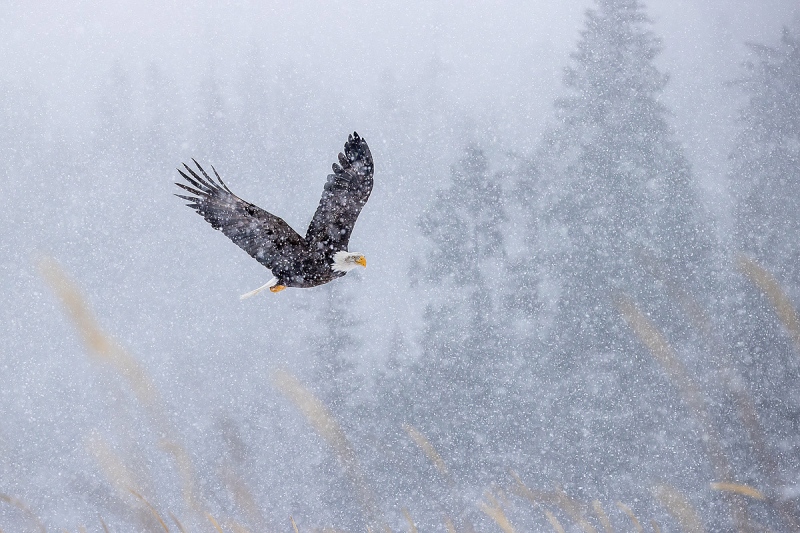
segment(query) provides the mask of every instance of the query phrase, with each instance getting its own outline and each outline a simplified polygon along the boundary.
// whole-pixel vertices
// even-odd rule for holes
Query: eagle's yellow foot
[[[280,292],[286,288],[286,286],[280,285],[277,285],[270,287],[269,290],[274,293]]]

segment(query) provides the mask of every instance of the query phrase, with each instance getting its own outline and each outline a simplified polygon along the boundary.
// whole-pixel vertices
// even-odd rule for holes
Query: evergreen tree
[[[359,353],[361,343],[352,330],[360,324],[349,310],[353,307],[352,298],[344,284],[338,283],[330,283],[321,288],[324,300],[321,308],[318,322],[321,327],[313,341],[314,355],[313,380],[320,398],[338,418],[352,420],[356,410],[359,382],[354,354]]]
[[[800,229],[800,39],[797,33],[785,28],[777,47],[750,44],[755,60],[746,64],[747,75],[738,82],[749,98],[741,116],[742,128],[731,156],[733,167],[731,181],[735,196],[736,252],[750,256],[775,275],[796,306],[800,300],[800,244],[797,239]],[[746,388],[753,396],[767,434],[768,455],[773,459],[764,462],[762,472],[752,472],[760,477],[755,483],[778,491],[784,481],[797,478],[800,464],[800,445],[794,436],[800,433],[800,360],[768,299],[746,279],[733,303],[731,336],[736,355],[747,381]]]
[[[692,280],[708,251],[698,218],[700,209],[692,189],[690,168],[666,121],[667,110],[658,98],[668,79],[652,64],[660,49],[660,42],[647,27],[649,22],[637,0],[598,0],[598,9],[587,12],[587,25],[563,82],[571,94],[557,102],[561,125],[546,141],[546,150],[555,156],[551,161],[553,173],[544,220],[556,242],[548,243],[561,281],[563,324],[575,326],[569,337],[578,339],[582,349],[613,350],[619,339],[617,314],[607,305],[614,290],[632,291],[641,300],[648,299],[648,280],[642,280],[641,254],[653,256],[680,278]]]
[[[353,306],[346,284],[333,282],[321,287],[323,301],[318,319],[319,330],[313,340],[313,359],[312,380],[314,392],[332,414],[356,449],[360,451],[359,432],[367,416],[361,404],[359,393],[364,380],[359,378],[354,354],[358,354],[361,343],[352,331],[359,324],[350,311]],[[332,511],[331,523],[346,530],[363,530],[366,526],[359,506],[360,501],[354,494],[353,480],[348,478],[337,457],[328,453],[323,459],[322,468],[324,473],[318,486],[324,491],[322,497],[327,509]]]
[[[791,237],[800,234],[800,38],[786,27],[778,47],[750,44],[750,48],[757,60],[746,64],[748,75],[739,81],[748,96],[748,102],[742,113],[743,130],[738,135],[735,149],[731,156],[734,168],[731,178],[737,201],[736,212],[737,245],[739,249],[752,255],[787,284],[794,297],[800,298],[800,241]]]
[[[640,467],[659,424],[670,424],[664,406],[675,401],[674,391],[657,365],[624,322],[614,304],[616,294],[629,294],[673,340],[689,333],[674,300],[645,267],[655,263],[661,275],[679,284],[689,293],[702,296],[699,281],[709,260],[709,246],[702,223],[701,209],[693,191],[691,169],[667,122],[668,111],[659,99],[668,79],[653,63],[661,47],[638,0],[597,0],[596,8],[587,12],[586,25],[563,81],[569,95],[557,101],[558,125],[547,134],[539,156],[542,200],[531,212],[537,224],[537,253],[542,260],[541,299],[555,317],[548,326],[549,360],[539,359],[544,375],[553,374],[541,387],[559,400],[542,402],[541,409],[560,429],[551,433],[555,470],[551,475],[607,490],[603,483]],[[664,413],[658,421],[652,413]],[[657,474],[667,473],[663,464]]]
[[[503,340],[501,320],[498,316],[498,295],[502,294],[504,253],[501,225],[505,217],[499,185],[489,171],[486,158],[480,149],[469,147],[465,157],[452,169],[450,186],[438,192],[433,204],[420,219],[420,229],[432,246],[415,272],[422,286],[429,290],[430,300],[424,314],[426,326],[421,341],[422,354],[409,371],[412,382],[408,390],[409,422],[423,432],[438,449],[447,451],[444,459],[455,478],[479,487],[491,480],[493,474],[508,466],[498,454],[508,411],[508,360]]]

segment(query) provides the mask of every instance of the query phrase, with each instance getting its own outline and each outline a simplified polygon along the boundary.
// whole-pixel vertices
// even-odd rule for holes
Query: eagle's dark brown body
[[[189,184],[175,183],[194,196],[176,195],[191,202],[187,205],[195,210],[216,229],[220,230],[235,243],[266,267],[271,270],[279,286],[306,288],[324,284],[346,273],[332,269],[335,253],[347,250],[352,229],[371,192],[373,184],[373,161],[367,143],[354,132],[349,138],[333,167],[333,173],[328,176],[319,205],[304,237],[295,232],[284,220],[236,196],[229,190],[213,167],[216,181],[207,174],[198,163],[194,161],[202,177],[187,165],[179,173]]]

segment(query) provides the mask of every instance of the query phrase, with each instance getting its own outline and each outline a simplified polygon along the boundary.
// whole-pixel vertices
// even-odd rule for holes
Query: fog
[[[785,147],[783,167],[762,161],[747,106],[774,93],[738,83],[763,56],[746,43],[779,47],[784,26],[798,39],[800,11],[795,0],[651,0],[642,8],[663,51],[646,60],[669,80],[649,92],[656,124],[642,135],[591,123],[591,83],[568,85],[567,67],[590,80],[593,50],[587,10],[632,4],[627,0],[591,2],[147,2],[10,2],[0,9],[0,152],[3,156],[0,255],[2,362],[0,369],[0,530],[181,531],[271,531],[314,528],[420,530],[501,530],[500,512],[520,531],[551,530],[557,520],[569,531],[603,529],[602,505],[616,531],[632,528],[626,508],[665,531],[690,530],[687,513],[713,531],[797,530],[800,519],[800,360],[791,309],[800,306],[800,277],[796,269],[797,132],[789,125],[761,145]],[[173,196],[181,163],[212,164],[235,194],[283,218],[302,235],[315,210],[331,164],[353,130],[367,139],[375,162],[375,188],[354,229],[349,250],[365,253],[369,265],[326,286],[240,297],[273,276]],[[601,142],[619,134],[654,143],[606,175],[625,175],[634,186],[604,189]],[[788,87],[800,87],[797,70],[776,68]],[[780,117],[799,112],[789,89]],[[621,140],[620,156],[637,151]]]

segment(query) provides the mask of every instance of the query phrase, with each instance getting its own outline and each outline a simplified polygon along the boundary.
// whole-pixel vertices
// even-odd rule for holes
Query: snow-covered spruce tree
[[[549,355],[538,362],[542,367],[542,410],[549,409],[556,431],[541,431],[547,459],[535,472],[579,484],[588,490],[610,490],[609,483],[639,490],[633,483],[645,483],[643,476],[672,474],[679,453],[687,433],[699,441],[688,415],[662,369],[622,318],[614,301],[622,294],[628,295],[678,346],[691,331],[672,289],[702,299],[699,282],[711,254],[692,180],[691,169],[667,122],[668,112],[659,98],[668,80],[653,63],[661,47],[638,0],[597,0],[596,8],[586,12],[586,26],[563,79],[568,95],[557,101],[558,123],[546,136],[539,155],[541,201],[531,211],[538,228],[536,253],[541,260],[540,298],[548,325]],[[702,461],[702,448],[692,451]],[[663,442],[663,449],[652,449],[656,442]],[[664,427],[672,427],[664,442]]]
[[[800,297],[800,240],[793,238],[800,234],[800,37],[786,28],[777,47],[749,44],[756,61],[746,63],[747,75],[739,81],[749,98],[740,118],[744,126],[737,138],[736,146],[731,156],[733,163],[731,181],[736,200],[736,225],[737,245],[743,251],[752,255],[763,265],[772,270],[788,287],[794,297]]]
[[[486,157],[480,149],[471,146],[462,160],[452,168],[450,185],[437,193],[436,199],[420,218],[419,227],[432,246],[413,274],[430,297],[424,316],[426,325],[421,340],[421,354],[408,373],[408,422],[423,432],[440,451],[455,480],[478,488],[509,466],[500,455],[504,444],[508,443],[507,420],[511,416],[508,351],[503,347],[502,317],[497,314],[504,289],[503,268],[505,256],[501,228],[505,216],[501,200],[501,188],[489,170]]]
[[[353,332],[359,323],[351,311],[353,304],[346,284],[333,282],[321,287],[322,304],[317,320],[318,332],[312,340],[313,346],[312,390],[329,410],[355,448],[361,450],[358,440],[360,427],[364,425],[364,417],[368,416],[360,404],[359,389],[364,380],[359,378],[354,354],[360,353],[361,341]],[[329,514],[330,524],[349,531],[363,530],[366,526],[359,499],[353,496],[357,491],[334,453],[324,455],[321,477],[315,483],[323,491],[322,500],[327,508],[319,511]]]
[[[352,299],[344,284],[330,283],[321,288],[323,301],[318,318],[319,330],[313,341],[314,354],[313,363],[313,381],[316,385],[315,391],[326,406],[340,418],[349,417],[355,409],[359,380],[353,355],[358,353],[362,342],[352,333],[358,322],[351,312]]]
[[[745,64],[748,73],[738,81],[749,99],[741,114],[742,128],[731,156],[733,166],[730,180],[736,201],[735,216],[736,232],[735,251],[752,257],[773,274],[797,307],[800,303],[800,149],[800,34],[784,28],[780,43],[774,47],[750,44],[754,60]],[[742,279],[743,285],[736,302],[732,333],[736,354],[747,379],[747,388],[754,396],[757,408],[768,434],[766,454],[775,462],[766,461],[765,477],[756,481],[758,485],[780,490],[775,472],[783,473],[784,480],[797,479],[800,462],[800,445],[794,436],[800,434],[800,360],[768,299],[755,288],[750,280]]]

